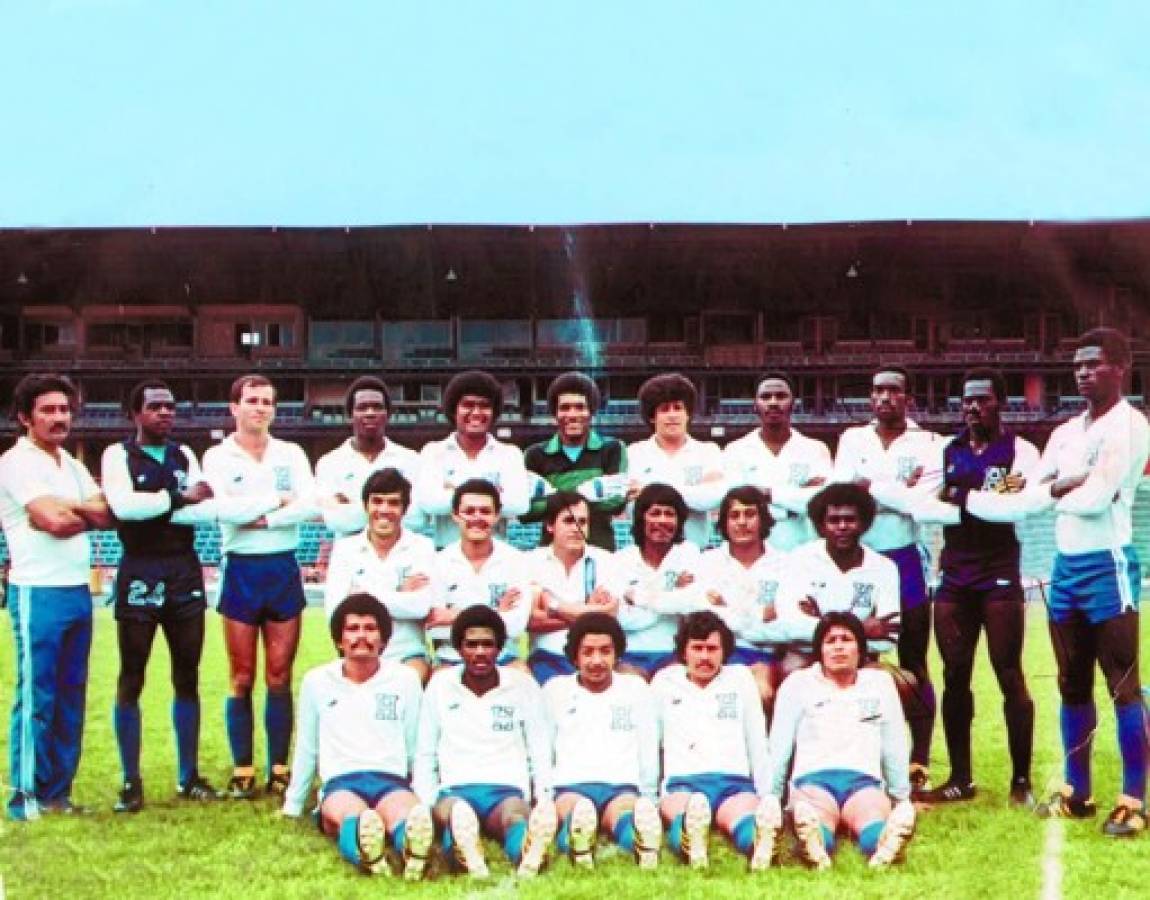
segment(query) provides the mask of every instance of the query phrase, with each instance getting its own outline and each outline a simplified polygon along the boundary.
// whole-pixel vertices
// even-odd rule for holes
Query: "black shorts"
[[[195,553],[176,556],[154,557],[126,556],[122,559],[116,578],[114,593],[114,614],[116,619],[145,622],[179,621],[203,613],[207,605],[201,564]]]

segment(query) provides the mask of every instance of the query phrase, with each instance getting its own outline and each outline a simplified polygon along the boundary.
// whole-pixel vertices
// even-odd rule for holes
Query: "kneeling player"
[[[420,703],[420,678],[410,667],[380,658],[391,634],[392,623],[385,606],[369,594],[351,595],[336,607],[330,621],[331,634],[342,658],[309,671],[302,682],[292,774],[282,811],[285,816],[300,816],[317,767],[322,781],[319,812],[321,829],[337,839],[341,856],[368,873],[388,872],[385,850],[388,840],[402,855],[404,876],[411,881],[421,878],[434,833],[429,809],[417,801],[408,780],[414,750]]]
[[[434,818],[443,831],[444,850],[451,850],[470,876],[484,878],[489,875],[480,839],[482,831],[501,842],[521,877],[533,877],[541,867],[557,826],[555,808],[550,798],[550,750],[541,713],[542,699],[538,687],[527,673],[497,665],[496,660],[506,640],[506,627],[498,611],[477,604],[462,611],[452,624],[451,639],[464,665],[436,671],[427,688],[420,718],[415,769],[416,791],[425,802],[434,803]],[[533,790],[536,802],[533,810],[527,800]]]
[[[705,868],[708,862],[707,840],[712,818],[740,852],[749,856],[752,871],[769,867],[779,823],[778,804],[766,801],[768,782],[766,723],[754,678],[744,666],[725,664],[734,649],[734,637],[728,626],[713,612],[703,611],[687,615],[681,622],[675,639],[676,655],[681,663],[660,671],[651,682],[663,727],[664,779],[661,811],[668,828],[668,844],[694,868]]]
[[[565,653],[578,672],[551,679],[543,690],[555,752],[554,771],[556,806],[561,822],[557,843],[561,852],[570,853],[575,864],[592,868],[594,843],[600,825],[625,851],[634,852],[642,869],[656,868],[662,831],[655,800],[658,780],[659,756],[658,736],[650,689],[640,676],[614,670],[627,645],[623,629],[615,618],[603,612],[587,612],[576,619],[569,630]]]
[[[791,808],[801,856],[818,869],[830,867],[836,832],[843,828],[853,836],[873,867],[885,867],[896,860],[914,833],[915,811],[909,799],[910,790],[906,725],[892,678],[885,670],[861,668],[867,636],[858,618],[847,612],[828,612],[819,623],[813,640],[817,663],[790,675],[781,685],[776,702],[770,740],[770,793],[776,803],[781,796],[790,771]]]

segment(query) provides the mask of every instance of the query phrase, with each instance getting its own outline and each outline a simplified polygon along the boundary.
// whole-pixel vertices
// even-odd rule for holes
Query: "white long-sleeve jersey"
[[[385,440],[384,447],[376,457],[369,459],[354,448],[354,438],[350,438],[317,460],[315,471],[317,500],[324,522],[337,538],[360,531],[367,525],[367,517],[362,497],[362,488],[368,477],[375,472],[388,468],[397,469],[413,487],[418,481],[419,456],[416,452],[389,439]],[[413,502],[404,521],[407,527],[416,527],[422,523],[422,514]],[[337,500],[337,494],[347,498],[348,503]]]
[[[825,678],[819,664],[792,673],[782,684],[776,698],[770,736],[770,794],[781,796],[790,770],[792,781],[815,772],[835,769],[861,772],[883,781],[889,794],[898,801],[909,797],[908,741],[905,721],[894,683],[889,673],[880,669],[860,669],[855,684],[844,689]]]
[[[270,437],[262,459],[258,461],[235,442],[233,434],[206,450],[203,461],[203,476],[212,487],[220,521],[222,550],[226,553],[262,554],[295,550],[299,542],[299,523],[316,518],[315,487],[311,467],[303,450],[297,444]],[[239,510],[248,511],[261,505],[271,511],[253,515],[247,522],[255,521],[263,514],[267,528],[249,528],[239,522]],[[287,491],[294,495],[290,503],[280,506],[280,495]]]
[[[876,616],[897,615],[900,611],[900,585],[897,565],[879,553],[864,547],[862,564],[843,573],[827,551],[825,541],[819,540],[793,551],[789,556],[786,575],[780,583],[777,608],[780,626],[790,641],[810,644],[819,619],[801,612],[798,603],[808,596],[815,600],[822,614],[832,611],[849,612],[861,620]],[[894,646],[888,641],[868,641],[869,650],[879,653],[886,652]]]
[[[527,566],[527,554],[498,539],[494,539],[492,554],[476,569],[464,555],[458,540],[437,552],[432,586],[433,606],[462,610],[473,605],[483,605],[499,611],[507,630],[504,652],[518,657],[519,639],[526,629],[535,596]],[[450,626],[427,628],[428,637],[435,643],[437,659],[456,663],[461,661],[460,655],[450,643]],[[515,607],[505,611],[498,610],[499,600],[510,588],[518,588],[521,597]]]
[[[591,692],[580,686],[577,673],[553,678],[543,688],[549,732],[554,749],[553,781],[556,786],[593,782],[635,785],[643,796],[657,799],[659,770],[659,744],[657,715],[650,686],[634,674],[616,672],[612,677],[612,683],[604,692]]]
[[[423,624],[433,604],[434,595],[431,585],[415,590],[399,590],[406,577],[423,574],[430,579],[434,576],[436,553],[432,541],[425,536],[403,529],[398,540],[385,558],[381,558],[364,532],[339,539],[334,542],[328,566],[324,600],[325,613],[329,619],[336,607],[350,594],[360,592],[371,594],[383,603],[392,617],[393,631],[384,653],[384,659],[399,661],[426,653],[426,644]]]
[[[288,815],[300,815],[307,799],[317,768],[322,783],[340,775],[362,771],[388,773],[405,779],[409,776],[414,755],[422,693],[418,675],[411,668],[385,660],[373,677],[362,683],[353,682],[344,675],[342,659],[337,659],[309,671],[302,680],[299,698],[291,780],[285,795],[283,810]]]
[[[684,541],[673,546],[656,569],[651,567],[643,557],[639,546],[632,545],[616,552],[615,561],[624,584],[624,602],[629,606],[627,618],[620,620],[627,632],[627,651],[635,653],[673,653],[675,635],[681,615],[709,607],[704,596],[704,588],[700,577],[701,553],[694,544]],[[694,580],[689,586],[677,587],[676,582],[684,573],[693,576]]]
[[[759,428],[730,443],[722,450],[727,489],[749,484],[771,492],[770,511],[775,522],[769,537],[771,546],[786,551],[814,540],[816,535],[807,514],[807,506],[810,500],[832,476],[833,466],[830,451],[824,443],[793,430],[789,438],[776,455],[763,441]],[[804,486],[815,479],[822,479],[822,485]]]
[[[870,479],[870,492],[879,506],[874,522],[863,538],[865,545],[880,551],[905,547],[919,541],[913,512],[922,498],[936,498],[943,482],[943,449],[945,442],[939,435],[921,428],[908,419],[906,431],[884,448],[873,423],[846,429],[840,438],[835,460],[834,477],[835,482],[848,482],[860,477]],[[918,469],[922,471],[912,487],[907,484]]]
[[[527,553],[529,578],[534,586],[555,595],[562,603],[585,606],[593,591],[601,586],[620,601],[618,620],[623,627],[627,628],[629,608],[621,599],[625,585],[613,553],[588,544],[581,558],[568,570],[556,556],[550,546],[540,547]],[[530,646],[531,652],[538,650],[563,656],[568,628],[551,632],[531,634]]]
[[[413,785],[418,796],[424,803],[433,804],[441,789],[474,784],[496,784],[517,787],[529,798],[550,798],[552,784],[551,753],[540,688],[529,675],[512,668],[499,667],[500,685],[479,697],[463,684],[463,666],[436,671],[427,687],[421,709]]]
[[[665,451],[653,437],[630,444],[627,448],[628,475],[642,486],[654,483],[668,484],[680,492],[690,512],[683,532],[686,538],[702,550],[708,545],[711,528],[711,512],[719,506],[726,490],[723,474],[722,452],[716,443],[700,441],[688,436],[683,446],[673,454]]]
[[[777,618],[769,622],[763,620],[764,608],[776,607],[780,585],[790,566],[790,555],[769,545],[764,545],[764,554],[748,568],[731,555],[728,542],[702,553],[699,575],[704,591],[714,591],[723,597],[724,605],[707,607],[721,617],[735,634],[737,646],[760,649],[786,641],[787,637]]]
[[[1091,420],[1086,412],[1056,427],[1048,441],[1035,475],[1021,494],[1007,495],[978,492],[968,498],[968,511],[990,521],[1009,521],[1053,507],[1055,512],[1055,540],[1057,551],[1067,555],[1122,548],[1132,542],[1132,511],[1134,496],[1150,453],[1150,427],[1145,416],[1123,399],[1097,420]],[[1085,482],[1056,501],[1050,496],[1051,480],[1086,474]]]
[[[451,517],[453,491],[464,481],[475,478],[487,480],[498,488],[501,498],[501,524],[528,511],[530,500],[530,484],[521,451],[514,445],[502,442],[489,435],[486,444],[475,458],[468,457],[459,444],[453,433],[442,440],[428,442],[420,451],[419,474],[414,493],[414,502],[432,521],[436,546],[441,548],[459,538],[458,528]]]
[[[757,794],[766,795],[769,775],[766,723],[757,687],[749,669],[739,665],[724,665],[708,686],[700,687],[688,679],[685,666],[673,665],[658,672],[651,683],[658,707],[663,749],[663,787],[669,778],[714,773],[752,777]]]

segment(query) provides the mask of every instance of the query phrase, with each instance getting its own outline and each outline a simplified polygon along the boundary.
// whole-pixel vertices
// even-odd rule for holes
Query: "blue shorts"
[[[641,671],[649,678],[665,667],[675,664],[676,660],[673,652],[625,652],[619,660]]]
[[[569,660],[564,656],[536,649],[528,658],[528,665],[535,679],[541,686],[551,679],[562,675],[573,674],[576,670]]]
[[[1049,616],[1056,623],[1064,623],[1078,613],[1085,617],[1090,624],[1095,625],[1130,611],[1137,612],[1141,582],[1140,565],[1134,547],[1128,546],[1119,551],[1098,551],[1079,554],[1056,554],[1053,568],[1049,601]]]
[[[601,782],[584,782],[575,784],[557,785],[554,789],[554,796],[558,797],[565,793],[574,793],[587,798],[594,804],[598,815],[602,816],[606,806],[616,798],[620,796],[637,796],[639,792],[636,786],[628,784],[617,784]]]
[[[375,807],[383,798],[396,791],[411,791],[409,779],[389,773],[376,771],[357,771],[336,776],[323,784],[320,791],[321,801],[338,791],[346,791],[354,794],[371,807]]]
[[[226,554],[224,563],[222,583],[217,611],[225,617],[250,625],[259,625],[266,621],[285,622],[297,617],[307,605],[301,575],[294,550],[268,554]]]
[[[882,555],[894,562],[899,571],[900,593],[900,610],[912,609],[928,601],[928,595],[925,574],[925,561],[917,546],[912,544],[904,547],[881,551]]]
[[[437,798],[437,803],[448,798],[457,798],[465,801],[473,808],[481,824],[485,822],[492,812],[503,802],[510,799],[526,800],[523,792],[518,788],[506,785],[492,784],[467,784],[441,790]]]
[[[840,808],[856,793],[867,788],[883,789],[883,783],[872,776],[852,770],[830,769],[815,771],[792,781],[792,794],[806,787],[817,787],[832,795]]]
[[[713,813],[717,812],[722,804],[734,796],[744,793],[756,794],[751,777],[716,773],[703,773],[697,775],[674,777],[668,779],[664,787],[664,795],[679,792],[702,793],[707,797]]]
[[[774,649],[741,647],[736,646],[726,664],[740,664],[748,667],[757,664],[771,664],[778,660],[779,656]]]

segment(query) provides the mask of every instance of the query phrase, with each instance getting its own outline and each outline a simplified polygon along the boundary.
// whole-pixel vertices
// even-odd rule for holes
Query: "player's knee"
[[[266,672],[265,679],[266,686],[269,691],[278,692],[286,691],[290,689],[291,681],[291,667],[286,667],[282,668],[269,666]]]
[[[252,672],[248,671],[232,671],[230,678],[230,687],[232,696],[239,697],[250,696],[253,690],[254,684],[254,676]]]
[[[178,700],[198,700],[198,671],[173,670],[172,677],[173,694]]]
[[[1060,697],[1064,705],[1081,705],[1093,702],[1093,685],[1088,681],[1071,676],[1060,675],[1058,679]]]
[[[122,705],[137,703],[141,694],[145,683],[144,672],[121,672],[118,678],[116,695],[117,703]]]

